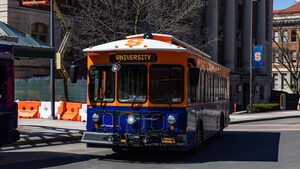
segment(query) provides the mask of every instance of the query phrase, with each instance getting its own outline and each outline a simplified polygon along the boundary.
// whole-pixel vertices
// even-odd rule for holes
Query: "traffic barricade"
[[[18,117],[23,118],[40,118],[39,109],[40,105],[41,107],[41,102],[37,101],[19,101],[18,104]]]
[[[79,116],[81,117],[81,121],[84,122],[86,122],[87,118],[87,104],[82,104],[82,108],[80,109],[79,110]]]
[[[51,102],[41,102],[41,106],[39,108],[40,118],[48,118],[52,117],[51,112]],[[61,100],[60,102],[55,102],[55,117],[59,116],[58,115],[58,108],[59,108],[61,104]]]
[[[59,119],[65,120],[80,121],[81,121],[81,117],[79,115],[79,109],[82,107],[82,103],[65,102],[62,102],[58,112]]]

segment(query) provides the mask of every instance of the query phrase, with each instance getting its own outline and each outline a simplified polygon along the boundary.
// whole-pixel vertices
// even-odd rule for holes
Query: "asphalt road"
[[[23,169],[27,168],[34,169],[44,168],[67,169],[75,169],[79,168],[94,169],[98,168],[105,169],[137,169],[141,168],[146,169],[150,168],[183,169],[187,168],[216,169],[300,169],[300,118],[287,119],[257,122],[237,124],[229,126],[221,138],[214,138],[206,142],[199,153],[195,154],[191,154],[186,152],[139,151],[126,151],[122,153],[113,153],[110,149],[98,148],[86,148],[84,144],[77,142],[70,142],[66,143],[58,142],[50,144],[42,144],[17,147],[9,147],[0,151],[0,169]]]

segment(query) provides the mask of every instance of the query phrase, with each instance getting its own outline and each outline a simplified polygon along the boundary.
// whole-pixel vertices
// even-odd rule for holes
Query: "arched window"
[[[37,39],[38,39],[43,42],[47,43],[48,39],[47,37],[48,33],[48,26],[46,24],[40,23],[34,23],[33,25],[32,23],[31,30],[31,35]]]
[[[205,91],[206,93],[205,86],[206,88],[205,83],[206,81],[205,76],[205,72],[203,71],[201,71],[201,102],[205,102]]]
[[[207,72],[207,102],[210,102],[211,100],[211,76],[210,72]]]

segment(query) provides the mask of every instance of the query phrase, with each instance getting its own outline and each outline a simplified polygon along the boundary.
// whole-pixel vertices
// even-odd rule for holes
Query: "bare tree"
[[[173,35],[189,42],[189,38],[183,38],[192,36],[192,32],[193,24],[192,19],[197,16],[197,10],[201,9],[207,4],[207,0],[79,0],[80,7],[76,12],[76,17],[75,38],[73,38],[73,45],[78,49],[89,47],[86,45],[96,45],[120,39],[124,39],[124,37],[131,34],[135,34],[147,32],[172,34]]]
[[[300,90],[300,86],[299,82],[300,78],[300,68],[299,70],[300,58],[299,56],[300,52],[300,43],[297,43],[296,47],[294,42],[290,42],[293,40],[288,37],[294,38],[293,41],[295,40],[299,42],[300,39],[296,32],[293,36],[289,36],[288,30],[291,26],[289,22],[289,16],[285,16],[278,19],[274,20],[274,33],[273,44],[275,44],[275,47],[273,47],[273,66],[279,73],[291,91],[295,94],[299,94]],[[290,74],[290,80],[288,80],[288,76],[283,76],[287,73]],[[295,30],[297,28],[294,24]]]

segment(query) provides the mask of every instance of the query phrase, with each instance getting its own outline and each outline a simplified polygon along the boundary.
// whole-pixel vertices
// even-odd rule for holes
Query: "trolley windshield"
[[[89,97],[90,101],[95,102],[113,102],[114,100],[114,89],[115,77],[115,73],[111,71],[111,66],[93,66],[90,68],[90,72],[89,77],[90,78],[89,83]]]
[[[150,68],[150,86],[149,97],[151,102],[154,103],[180,103],[183,101],[184,95],[184,70],[182,66],[178,65],[152,65]]]
[[[117,83],[118,93],[117,91],[118,97],[118,101],[121,103],[142,103],[146,102],[147,98],[147,69],[146,65],[122,65],[120,72],[119,70],[117,76],[118,77]]]

